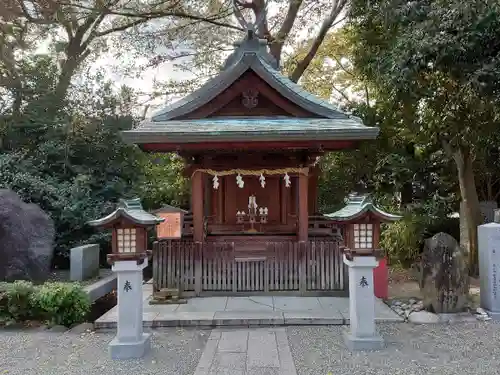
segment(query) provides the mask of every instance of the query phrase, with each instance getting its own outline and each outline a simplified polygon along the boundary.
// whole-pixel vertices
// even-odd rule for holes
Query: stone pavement
[[[195,326],[201,327],[230,326],[258,326],[269,325],[273,326],[286,325],[344,325],[349,324],[349,299],[345,297],[304,297],[280,296],[228,297],[202,297],[188,299],[188,304],[178,305],[149,305],[148,301],[152,293],[152,284],[144,284],[143,291],[144,304],[143,323],[144,327]],[[402,318],[380,300],[376,299],[375,313],[377,322],[403,322]],[[95,321],[95,329],[110,328],[115,328],[117,319],[117,308],[115,307]]]
[[[212,331],[196,369],[194,375],[297,375],[291,353],[285,327],[278,328],[264,328],[233,330],[216,329]]]

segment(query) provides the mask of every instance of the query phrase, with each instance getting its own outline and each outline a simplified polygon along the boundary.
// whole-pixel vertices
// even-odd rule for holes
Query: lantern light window
[[[136,253],[136,228],[127,228],[123,229],[117,229],[118,251],[121,253]]]
[[[357,249],[371,249],[373,246],[373,224],[354,224],[354,247]]]

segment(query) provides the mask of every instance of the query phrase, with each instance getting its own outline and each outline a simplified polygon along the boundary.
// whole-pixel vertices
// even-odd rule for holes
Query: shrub
[[[87,295],[79,284],[73,283],[49,282],[44,284],[40,287],[36,296],[37,304],[43,312],[47,319],[53,324],[69,326],[83,321],[90,310],[90,302]]]
[[[437,233],[442,232],[448,233],[458,241],[460,232],[458,219],[448,218],[447,213],[451,211],[449,203],[446,201],[434,198],[430,200],[417,205],[412,205],[410,209],[404,214],[401,220],[384,226],[381,236],[380,244],[381,248],[385,250],[391,264],[398,264],[407,267],[411,266],[417,259],[423,249],[425,239],[429,238]]]
[[[405,215],[402,220],[390,224],[384,227],[381,238],[380,243],[381,248],[384,249],[391,264],[401,265],[404,267],[408,267],[416,260],[420,253],[421,244],[423,243],[423,237],[425,226],[420,217]]]
[[[33,304],[33,296],[36,292],[36,287],[31,282],[23,281],[16,281],[13,283],[3,283],[0,286],[0,291],[3,295],[0,304],[0,314],[7,320],[21,321],[33,319],[38,315],[37,306]]]
[[[42,285],[33,285],[32,283],[24,281],[17,281],[13,283],[0,283],[0,321],[15,321],[20,322],[30,320],[48,321],[52,324],[69,326],[83,321],[90,310],[90,302],[87,295],[79,284],[73,283],[49,282]]]

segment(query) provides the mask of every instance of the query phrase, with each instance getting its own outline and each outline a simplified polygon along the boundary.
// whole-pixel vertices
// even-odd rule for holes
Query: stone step
[[[150,305],[173,305],[186,304],[188,300],[176,298],[178,299],[151,299],[149,302]]]
[[[179,295],[180,294],[178,289],[168,288],[163,288],[153,294],[155,298],[161,298],[178,297]]]

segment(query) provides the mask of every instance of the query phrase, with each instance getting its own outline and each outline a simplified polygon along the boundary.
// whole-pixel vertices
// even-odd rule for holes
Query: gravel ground
[[[386,339],[387,348],[381,351],[351,354],[344,346],[341,327],[288,327],[287,330],[291,349],[298,375],[326,375],[330,372],[335,375],[382,374],[387,375],[396,374],[413,375],[411,374],[462,375],[500,374],[500,325],[491,322],[477,323],[459,323],[447,325],[380,324],[380,331]]]
[[[350,353],[343,344],[342,327],[287,327],[288,338],[298,375],[327,375],[404,374],[466,375],[498,374],[500,367],[500,324],[488,322],[432,325],[380,324],[379,329],[386,339],[387,348],[381,351]],[[193,375],[209,335],[210,330],[188,329],[153,330],[153,350],[145,359],[128,361],[111,361],[106,346],[115,334],[110,332],[87,333],[83,334],[53,332],[45,330],[10,331],[0,328],[0,375],[138,375]]]
[[[140,360],[112,361],[108,354],[107,344],[113,338],[114,333],[102,332],[81,334],[51,332],[46,330],[33,331],[11,331],[0,329],[0,374],[17,375],[144,375],[192,375],[200,358],[209,335],[211,331],[197,330],[166,329],[153,331],[153,350],[148,356]]]

